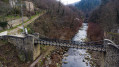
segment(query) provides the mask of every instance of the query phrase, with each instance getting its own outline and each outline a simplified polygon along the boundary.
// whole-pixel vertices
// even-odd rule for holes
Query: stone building
[[[19,1],[15,0],[9,0],[9,3],[12,8],[16,6],[16,3]]]
[[[34,4],[32,2],[28,1],[24,1],[25,7],[27,11],[34,12]]]
[[[29,1],[22,1],[23,7],[26,11],[34,12],[34,6],[33,2]],[[20,7],[21,2],[19,1],[21,0],[9,0],[9,3],[12,8],[16,7]]]

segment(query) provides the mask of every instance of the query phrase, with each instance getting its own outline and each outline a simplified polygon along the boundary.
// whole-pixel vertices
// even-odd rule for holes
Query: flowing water
[[[62,63],[62,67],[119,67],[119,58],[118,60],[119,56],[118,58],[119,54],[119,50],[117,48],[113,47],[110,47],[106,49],[108,50],[105,54],[105,52],[92,51],[88,50],[90,51],[79,49],[70,48],[67,53],[64,54],[64,58],[62,59],[63,65]],[[83,23],[82,27],[74,37],[73,40],[76,41],[83,42],[84,40],[85,38],[86,40],[87,35],[87,31],[86,33],[87,27],[88,29],[87,23]]]
[[[86,50],[80,49],[78,49],[70,48],[66,54],[64,54],[69,56],[65,56],[63,60],[61,61],[63,62],[62,67],[90,67],[89,60],[88,62],[85,58],[87,57],[90,58],[90,56],[87,52],[86,54]],[[80,29],[76,35],[74,36],[73,40],[75,41],[79,41],[79,42],[83,41],[86,37],[87,35],[87,31],[86,33],[87,27],[88,29],[87,23],[83,23],[82,29],[81,27]]]

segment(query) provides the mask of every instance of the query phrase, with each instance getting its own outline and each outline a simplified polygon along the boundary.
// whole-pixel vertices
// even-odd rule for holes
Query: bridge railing
[[[107,46],[110,45],[111,45],[119,49],[119,46],[115,44],[112,40],[108,39],[104,39],[104,43],[105,41]]]
[[[92,42],[81,42],[69,40],[63,40],[53,39],[43,38],[39,38],[39,40],[36,40],[33,42],[38,43],[42,45],[46,45],[57,46],[65,47],[72,48],[87,49],[94,50],[105,51],[104,46],[102,44],[98,43],[102,41]],[[94,45],[95,44],[97,45]]]
[[[75,44],[81,44],[79,43],[84,44],[82,43],[92,45],[90,44],[94,45],[92,44],[98,44],[96,45],[101,44],[105,41],[104,40],[96,41],[88,42],[84,42],[80,41],[82,42],[79,41],[67,40],[53,39],[45,38],[39,38],[39,40],[46,41],[50,41],[63,43],[67,43],[70,44],[68,43]]]

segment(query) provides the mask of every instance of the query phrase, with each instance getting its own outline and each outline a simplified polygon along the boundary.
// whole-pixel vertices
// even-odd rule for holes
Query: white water
[[[63,57],[66,58],[61,61],[64,62],[69,62],[66,64],[63,63],[62,66],[63,67],[90,67],[90,65],[88,61],[86,60],[85,59],[86,56],[90,56],[87,52],[86,54],[86,50],[78,49],[76,49],[70,48],[66,54],[70,55],[67,57]],[[88,23],[83,23],[83,25],[81,29],[79,31],[75,36],[73,39],[75,41],[79,41],[80,42],[84,40],[82,39],[85,39],[87,35],[86,31],[88,27],[87,24]],[[86,62],[83,62],[84,59]],[[87,61],[87,65],[86,63]]]

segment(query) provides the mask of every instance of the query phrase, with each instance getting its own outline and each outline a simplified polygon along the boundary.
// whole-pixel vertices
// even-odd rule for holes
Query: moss
[[[25,54],[25,53],[21,51],[19,52],[18,53],[18,58],[21,60],[19,61],[25,62],[26,61]]]
[[[34,33],[34,32],[28,25],[27,29],[29,34]]]
[[[58,63],[55,64],[57,65],[55,66],[60,67],[60,64]]]
[[[0,61],[6,61],[6,59],[5,58],[0,56]]]
[[[40,45],[41,50],[44,51],[46,48],[44,45]]]
[[[2,44],[5,45],[10,43],[6,40],[0,40],[0,47]]]
[[[18,30],[18,32],[23,32],[23,29],[19,29],[21,30]]]
[[[1,0],[4,2],[9,3],[9,0]]]
[[[17,15],[15,16],[9,15],[5,17],[5,20],[8,21],[13,19],[17,19],[21,17]]]
[[[40,64],[41,67],[44,63],[43,63],[41,59]]]
[[[119,33],[108,32],[108,34],[115,35],[119,35]]]

